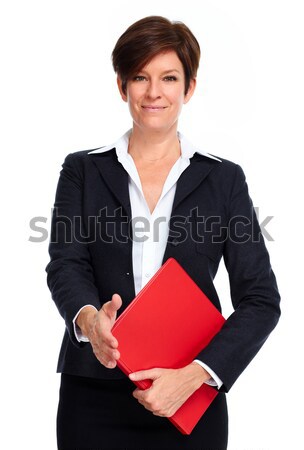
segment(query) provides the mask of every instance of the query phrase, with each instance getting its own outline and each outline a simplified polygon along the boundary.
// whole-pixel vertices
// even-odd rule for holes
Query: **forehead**
[[[171,71],[175,70],[182,73],[183,71],[183,66],[180,60],[175,51],[171,50],[169,51],[161,52],[154,56],[141,70],[149,72],[154,70],[165,71]]]

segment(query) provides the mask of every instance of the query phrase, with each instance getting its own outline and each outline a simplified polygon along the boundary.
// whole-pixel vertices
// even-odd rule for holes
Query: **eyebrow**
[[[164,75],[169,73],[176,72],[179,74],[182,73],[177,69],[168,69],[170,70],[166,70],[161,73],[161,75]],[[148,73],[144,70],[140,70],[142,71],[139,71],[139,73]]]
[[[175,72],[180,73],[180,71],[176,69],[169,69],[171,70],[167,70],[163,72],[161,73],[164,74]]]

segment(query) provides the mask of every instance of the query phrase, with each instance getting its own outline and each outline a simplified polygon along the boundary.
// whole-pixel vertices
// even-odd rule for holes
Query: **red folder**
[[[117,319],[112,329],[112,333],[118,339],[120,358],[117,362],[118,367],[127,375],[133,372],[154,368],[181,368],[192,362],[200,351],[204,348],[221,328],[225,322],[224,318],[202,291],[174,258],[169,258],[149,281]],[[174,415],[168,418],[183,434],[190,434],[192,430],[218,393],[217,389],[204,383],[199,389],[195,391],[183,405],[178,409]],[[135,385],[141,389],[147,389],[153,384],[151,380],[134,381]]]

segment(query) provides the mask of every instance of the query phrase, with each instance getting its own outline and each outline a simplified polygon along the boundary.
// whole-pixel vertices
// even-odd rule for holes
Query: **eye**
[[[176,76],[171,75],[171,76],[169,75],[167,76],[165,76],[164,79],[166,81],[175,81],[177,80]]]
[[[133,77],[133,81],[144,81],[145,79],[145,77],[141,75],[137,75]]]

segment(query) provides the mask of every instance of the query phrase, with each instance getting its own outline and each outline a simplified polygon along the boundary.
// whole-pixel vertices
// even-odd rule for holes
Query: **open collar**
[[[115,148],[117,155],[118,159],[125,156],[128,152],[129,139],[132,129],[130,129],[114,143],[97,149],[89,152],[88,154],[93,154],[102,153],[106,152]],[[196,146],[193,145],[182,133],[178,132],[178,138],[180,142],[181,148],[181,157],[186,159],[190,159],[196,152],[206,157],[217,161],[222,162],[220,159],[201,150]]]

